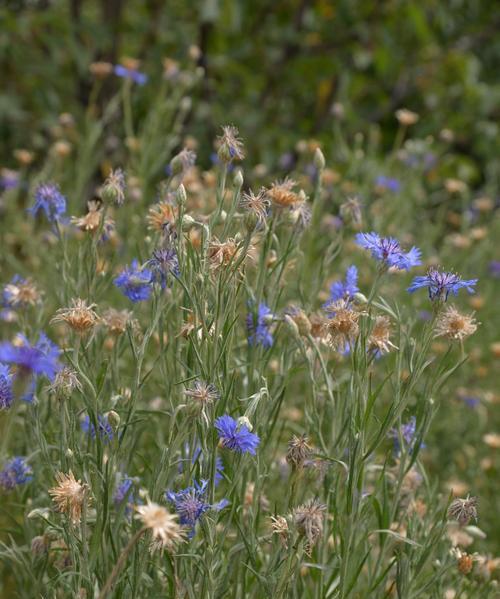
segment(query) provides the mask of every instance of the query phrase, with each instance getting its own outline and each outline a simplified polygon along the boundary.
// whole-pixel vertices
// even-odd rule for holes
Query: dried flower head
[[[219,146],[218,153],[219,159],[224,163],[229,163],[236,159],[237,160],[243,160],[245,156],[244,151],[243,141],[238,137],[239,133],[237,128],[233,126],[222,126],[222,134],[218,139]]]
[[[90,64],[89,69],[92,75],[99,79],[105,78],[110,75],[113,71],[113,66],[110,62],[105,62],[99,61],[101,62],[94,62]]]
[[[193,386],[185,391],[185,395],[204,407],[215,402],[219,399],[220,395],[215,385],[199,380],[195,380]]]
[[[466,499],[457,498],[452,501],[447,512],[448,517],[457,521],[461,526],[465,526],[473,518],[477,521],[477,509],[478,501],[476,497],[467,496]]]
[[[238,263],[243,255],[244,249],[241,243],[240,243],[234,238],[229,238],[222,242],[215,238],[210,240],[207,253],[210,263],[210,270],[215,271],[228,268]],[[241,262],[240,267],[245,262],[244,258]]]
[[[124,173],[121,169],[117,169],[110,172],[101,189],[101,197],[104,202],[114,202],[118,205],[123,205],[125,198],[125,177]]]
[[[183,148],[171,161],[169,166],[171,175],[176,175],[181,174],[182,176],[191,168],[195,165],[196,160],[197,156],[195,152],[187,148]]]
[[[275,208],[281,209],[292,208],[296,207],[301,201],[300,195],[292,190],[297,184],[293,179],[286,179],[281,182],[276,182],[272,184],[271,188],[267,190],[267,196],[270,200]]]
[[[88,488],[86,484],[82,484],[80,480],[76,480],[71,470],[67,474],[60,472],[56,474],[57,487],[50,488],[48,492],[56,506],[57,511],[68,515],[72,523],[77,525],[80,521],[82,510],[87,500]]]
[[[362,223],[362,213],[361,209],[362,205],[360,201],[357,197],[351,197],[346,200],[340,207],[340,214],[343,220],[347,221],[351,223],[358,228]]]
[[[139,330],[139,324],[137,320],[133,318],[132,312],[125,310],[117,310],[113,308],[109,308],[102,314],[101,323],[107,328],[109,333],[116,336],[120,335],[126,332],[128,326],[131,326],[132,330],[135,332]]]
[[[420,119],[418,114],[407,109],[403,108],[396,111],[395,115],[398,121],[401,125],[408,126],[415,124]]]
[[[168,199],[159,202],[150,207],[146,218],[147,224],[149,229],[161,232],[163,231],[166,225],[170,225],[175,222],[178,212],[176,206]]]
[[[94,310],[96,304],[87,305],[86,301],[78,298],[72,300],[71,306],[68,308],[60,308],[50,322],[53,323],[63,322],[80,335],[86,334],[98,324],[100,320],[97,314]]]
[[[59,399],[65,399],[69,398],[75,389],[82,390],[82,387],[77,374],[72,368],[65,367],[58,371],[53,382],[50,386],[48,390],[52,393]]]
[[[327,342],[333,348],[340,351],[346,351],[355,341],[359,333],[359,322],[360,312],[354,310],[350,302],[346,300],[339,300],[328,305],[326,311],[333,316],[324,322],[327,337]]]
[[[455,340],[462,341],[474,333],[477,329],[478,324],[472,314],[461,314],[455,307],[450,305],[439,314],[435,327],[435,336],[438,337],[442,336],[450,340]]]
[[[174,550],[177,543],[183,540],[184,533],[177,520],[177,515],[169,513],[166,508],[155,503],[148,501],[146,505],[141,505],[136,507],[136,518],[142,521],[145,528],[151,530],[153,539],[153,544],[154,548],[166,549],[170,551]]]
[[[279,515],[277,516],[270,516],[270,523],[272,534],[278,535],[279,540],[283,547],[283,548],[287,548],[288,544],[289,529],[287,521],[285,517]]]
[[[299,533],[305,537],[306,541],[305,551],[310,556],[313,548],[323,531],[323,528],[326,506],[316,499],[312,499],[295,509],[293,515],[295,524]]]
[[[292,305],[285,310],[285,314],[290,317],[297,327],[299,334],[303,336],[306,336],[310,334],[312,330],[312,325],[310,320],[305,312],[300,308],[296,306]]]
[[[25,279],[16,274],[8,285],[6,285],[3,290],[3,303],[6,307],[15,308],[30,306],[33,306],[40,302],[41,294],[34,283],[30,278]]]
[[[82,217],[72,217],[70,222],[83,231],[94,233],[100,229],[101,229],[101,220],[103,215],[102,206],[102,202],[95,200],[90,200],[87,204],[88,211],[86,215]],[[102,224],[102,230],[104,234],[109,234],[113,229],[115,224],[113,219],[106,215]]]
[[[373,351],[379,354],[389,353],[392,349],[398,349],[390,340],[391,328],[391,320],[386,316],[376,316],[375,322],[368,340],[368,347],[369,351]]]
[[[304,466],[304,462],[310,458],[312,449],[309,443],[309,438],[305,435],[298,436],[294,435],[289,442],[286,457],[287,462],[294,468],[300,469]]]
[[[265,188],[261,188],[255,195],[251,190],[247,193],[244,193],[240,202],[240,206],[248,213],[251,218],[255,219],[255,224],[260,227],[265,221],[267,217],[270,202],[267,196],[267,192]]]

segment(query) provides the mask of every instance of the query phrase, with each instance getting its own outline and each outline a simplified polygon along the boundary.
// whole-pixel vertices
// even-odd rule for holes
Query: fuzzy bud
[[[319,147],[317,147],[314,153],[314,155],[313,162],[315,167],[320,171],[322,171],[325,167],[325,158],[323,153]]]
[[[244,181],[243,174],[241,169],[237,169],[233,179],[234,185],[236,188],[240,189],[242,186]]]
[[[119,427],[121,420],[119,414],[113,410],[110,410],[106,415],[107,420],[111,427],[115,430]]]
[[[181,206],[185,206],[187,200],[187,196],[185,188],[183,184],[181,183],[178,188],[176,192],[176,200],[178,205]]]

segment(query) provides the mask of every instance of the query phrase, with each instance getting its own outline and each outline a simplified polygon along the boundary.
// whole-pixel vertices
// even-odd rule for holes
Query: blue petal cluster
[[[228,415],[223,415],[215,420],[214,425],[218,433],[220,439],[223,446],[233,451],[255,455],[260,439],[257,435],[251,432],[244,424],[240,425],[235,419]]]
[[[114,436],[113,430],[106,417],[99,415],[97,417],[97,429],[100,437],[102,441],[106,444],[113,440]],[[89,435],[94,440],[96,436],[96,429],[94,425],[91,421],[89,416],[87,415],[81,423],[81,427],[82,431]]]
[[[180,276],[179,262],[176,250],[171,247],[155,249],[151,259],[145,263],[145,267],[149,268],[152,273],[153,280],[158,283],[159,283],[163,290],[166,287],[168,278],[172,275],[176,278]]]
[[[128,79],[141,86],[145,85],[148,80],[148,76],[145,74],[135,69],[128,68],[123,65],[118,64],[114,68],[114,74],[122,78]]]
[[[220,510],[227,506],[229,502],[225,499],[215,504],[209,504],[206,500],[206,495],[208,488],[208,480],[201,480],[201,484],[194,480],[192,486],[177,492],[165,491],[165,498],[174,505],[175,510],[179,516],[179,521],[181,525],[188,527],[188,535],[190,539],[194,536],[196,523],[202,517],[204,513],[211,509]]]
[[[33,473],[31,468],[27,463],[25,457],[18,456],[13,458],[5,464],[3,469],[0,473],[0,486],[5,490],[11,490],[18,486],[26,483],[32,480],[32,475]]]
[[[13,401],[14,397],[12,383],[12,375],[8,366],[4,364],[0,363],[0,409],[8,409],[11,405]]]
[[[129,267],[125,267],[123,271],[114,279],[114,283],[122,292],[126,296],[134,303],[148,300],[153,290],[153,274],[150,269],[139,267],[138,260],[133,260]]]
[[[386,189],[394,193],[400,192],[401,185],[400,181],[394,178],[385,176],[380,174],[375,180],[375,185],[382,188]]]
[[[60,191],[57,185],[50,183],[39,185],[35,192],[34,203],[32,207],[27,211],[35,217],[39,211],[43,211],[49,221],[53,223],[60,220],[62,216],[66,213],[66,199]]]
[[[345,299],[351,299],[355,294],[359,292],[359,289],[357,285],[358,277],[358,269],[352,264],[346,271],[345,281],[335,281],[330,287],[330,296],[327,302],[323,306],[325,309],[330,303]]]
[[[37,378],[40,376],[44,376],[52,382],[61,367],[58,357],[62,351],[42,332],[34,345],[31,345],[24,335],[18,335],[15,343],[7,342],[0,343],[0,362],[18,365],[18,374],[21,376],[31,377],[31,383],[28,391],[23,399],[29,402],[32,400]]]
[[[265,303],[259,303],[257,314],[249,313],[246,320],[248,333],[248,341],[250,345],[261,345],[266,348],[268,348],[272,346],[274,340],[270,328],[272,323],[273,315],[271,310]]]
[[[440,271],[432,267],[425,276],[421,276],[415,277],[408,290],[410,294],[421,288],[428,288],[429,297],[432,301],[437,300],[442,300],[446,301],[450,292],[456,296],[461,288],[465,289],[470,293],[475,293],[474,287],[479,279],[466,280],[462,280],[458,274],[448,272]]]
[[[390,267],[394,267],[400,270],[408,270],[413,267],[421,264],[421,252],[418,248],[413,247],[408,252],[404,252],[396,239],[389,237],[381,237],[374,231],[369,233],[358,233],[355,238],[356,242],[359,246],[369,250],[371,253],[372,257]]]
[[[396,429],[391,429],[389,435],[394,441],[394,449],[396,453],[400,453],[401,449],[400,440],[400,435],[405,445],[409,449],[411,449],[415,441],[416,425],[416,417],[412,416],[409,421],[401,426],[400,432]]]

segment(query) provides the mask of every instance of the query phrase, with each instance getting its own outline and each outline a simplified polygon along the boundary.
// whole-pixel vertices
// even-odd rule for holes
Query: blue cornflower
[[[401,452],[400,439],[400,435],[403,440],[404,444],[409,448],[411,448],[415,440],[416,426],[416,417],[412,416],[409,421],[401,426],[401,432],[397,431],[399,430],[392,428],[388,435],[394,439],[394,448],[397,453]]]
[[[388,237],[382,238],[374,231],[369,233],[358,233],[355,239],[357,244],[361,247],[370,250],[372,257],[390,267],[394,267],[400,270],[408,270],[413,267],[421,264],[421,252],[418,248],[413,247],[408,252],[404,252],[396,239]]]
[[[130,267],[126,267],[121,272],[114,280],[114,284],[121,289],[122,293],[134,303],[148,300],[152,293],[153,273],[148,269],[139,267],[137,260],[133,260]]]
[[[495,278],[500,278],[500,261],[499,261],[494,260],[489,263],[489,270],[491,275]]]
[[[8,366],[4,364],[0,363],[0,409],[8,409],[11,405],[13,401],[14,397],[12,383],[12,375]]]
[[[33,473],[31,468],[27,463],[25,457],[18,456],[13,458],[5,464],[3,469],[0,473],[0,487],[7,491],[15,488],[16,486],[24,484],[32,480],[32,475]]]
[[[188,535],[190,539],[194,536],[196,523],[208,510],[213,509],[218,511],[227,506],[229,502],[225,498],[216,504],[209,504],[206,500],[206,495],[208,488],[208,481],[202,479],[200,483],[193,481],[193,486],[189,487],[178,492],[166,491],[165,494],[166,499],[174,505],[175,509],[179,516],[179,521],[182,526],[188,527]]]
[[[145,85],[148,80],[148,76],[141,72],[136,69],[124,67],[126,66],[119,64],[114,66],[114,74],[122,78],[128,79],[141,86]]]
[[[146,262],[144,266],[149,268],[152,273],[153,280],[160,284],[163,290],[166,286],[168,277],[172,275],[176,278],[180,276],[179,262],[176,250],[170,246],[166,248],[160,248],[153,251],[151,259]]]
[[[257,316],[253,313],[249,313],[246,320],[248,333],[248,341],[250,345],[261,345],[266,348],[272,347],[273,341],[273,337],[270,329],[273,319],[273,315],[271,310],[265,303],[260,303],[258,307]]]
[[[31,215],[36,216],[41,209],[44,212],[48,220],[53,223],[60,220],[62,216],[66,213],[66,199],[62,194],[56,184],[50,183],[39,185],[35,192],[35,200],[33,206],[27,210]]]
[[[396,193],[400,190],[401,186],[400,181],[394,178],[389,177],[381,175],[376,178],[375,183],[376,186],[390,191]]]
[[[104,444],[106,444],[113,440],[114,435],[113,430],[106,417],[100,416],[102,415],[97,415],[97,419],[98,429],[99,436]],[[87,415],[81,423],[81,427],[82,431],[89,435],[94,440],[96,436],[96,429],[94,425],[91,421],[89,416]]]
[[[428,288],[429,298],[433,301],[437,299],[446,301],[450,292],[456,296],[461,288],[465,288],[470,293],[475,293],[474,287],[479,279],[466,280],[462,280],[458,274],[441,271],[431,267],[425,276],[421,276],[415,277],[408,290],[411,294],[421,288]]]
[[[45,376],[52,382],[61,365],[58,360],[61,350],[41,331],[37,342],[32,346],[24,335],[18,335],[16,343],[6,342],[0,343],[0,361],[17,365],[22,372],[35,376]]]
[[[332,303],[342,299],[349,300],[360,290],[357,285],[358,277],[358,269],[353,265],[346,270],[345,282],[341,281],[335,281],[330,287],[330,296],[327,302],[323,305],[323,309],[327,307]]]
[[[140,502],[134,498],[135,491],[134,486],[134,479],[125,474],[120,474],[118,479],[119,481],[113,494],[113,502],[117,510],[123,505],[125,505],[124,513],[128,516],[132,510],[132,504]]]
[[[239,424],[237,420],[226,414],[216,419],[214,425],[218,433],[222,446],[234,451],[242,453],[249,453],[252,455],[256,455],[256,449],[259,445],[260,439],[257,435],[251,432],[245,424]]]

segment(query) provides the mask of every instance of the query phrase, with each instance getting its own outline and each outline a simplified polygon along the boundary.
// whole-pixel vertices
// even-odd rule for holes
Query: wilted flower
[[[447,512],[448,517],[457,520],[460,525],[463,526],[467,525],[472,518],[477,521],[477,507],[478,501],[476,497],[467,496],[466,499],[457,498],[452,501]]]
[[[57,486],[50,489],[47,491],[52,498],[58,512],[66,513],[73,524],[79,524],[83,507],[87,500],[88,488],[86,484],[82,484],[80,480],[76,480],[71,470],[67,474],[60,472],[56,474]]]
[[[210,268],[215,271],[235,265],[240,262],[244,251],[243,245],[234,238],[227,238],[224,242],[220,242],[217,238],[212,238],[209,243],[207,253],[210,263]],[[245,263],[243,258],[241,264]]]
[[[413,267],[421,264],[421,253],[418,248],[413,247],[408,252],[404,252],[396,239],[388,237],[382,238],[375,232],[369,233],[358,233],[356,236],[356,242],[359,246],[369,250],[374,258],[388,267],[393,267],[402,270],[408,270]]]
[[[57,185],[50,183],[39,185],[35,192],[35,200],[33,206],[28,210],[33,216],[37,215],[39,211],[43,211],[50,222],[53,223],[60,220],[66,211],[66,199],[61,193]]]
[[[278,209],[288,209],[293,208],[302,201],[298,193],[294,192],[293,189],[297,184],[293,179],[286,179],[281,182],[275,182],[267,191],[267,197],[270,199],[273,206]]]
[[[192,387],[185,390],[185,395],[191,399],[195,405],[195,407],[203,412],[210,405],[214,403],[219,399],[220,395],[215,385],[199,380],[195,380]]]
[[[278,535],[281,545],[285,548],[287,548],[288,544],[289,529],[287,521],[285,517],[279,515],[270,517],[270,522],[272,533]]]
[[[357,197],[351,197],[346,200],[340,207],[340,215],[344,221],[351,222],[355,226],[361,225],[362,221],[361,203]]]
[[[126,332],[127,326],[131,326],[133,330],[137,330],[139,326],[138,321],[133,318],[133,314],[127,310],[117,310],[113,308],[109,308],[102,314],[101,322],[108,330],[113,335],[120,335]]]
[[[33,472],[31,468],[26,462],[26,458],[19,456],[17,456],[8,461],[0,472],[0,487],[7,491],[14,489],[15,487],[31,481]]]
[[[376,316],[374,325],[368,338],[368,351],[374,351],[377,355],[387,353],[394,349],[398,348],[390,341],[391,327],[391,320],[386,316],[380,315]]]
[[[452,306],[448,306],[445,310],[440,313],[437,319],[435,327],[435,337],[443,336],[450,340],[455,340],[462,341],[474,333],[477,329],[477,323],[472,314],[462,314]]]
[[[165,491],[165,498],[173,504],[180,519],[180,524],[188,528],[188,535],[190,539],[194,536],[196,523],[203,515],[207,511],[211,509],[220,510],[228,505],[228,500],[223,500],[216,504],[212,505],[206,502],[206,496],[208,489],[208,480],[201,480],[201,483],[194,481],[192,486],[177,492]]]
[[[97,414],[97,428],[100,438],[104,444],[106,444],[113,440],[114,435],[112,427],[108,421],[107,417]],[[81,427],[82,431],[89,435],[94,440],[96,436],[96,429],[93,423],[88,415],[87,415],[81,423]]]
[[[4,409],[8,409],[11,405],[14,399],[14,395],[12,383],[12,374],[9,367],[7,365],[0,363],[0,410]]]
[[[404,108],[395,111],[395,115],[400,124],[405,126],[409,126],[415,124],[419,119],[419,115],[416,113]]]
[[[262,226],[267,217],[270,202],[267,196],[267,192],[265,188],[261,188],[255,195],[251,190],[247,193],[244,193],[240,202],[240,205],[249,215],[254,220],[257,227]]]
[[[479,279],[464,280],[457,274],[449,272],[440,271],[432,267],[425,276],[421,276],[415,277],[408,291],[412,293],[421,288],[428,288],[429,299],[433,300],[446,301],[450,292],[456,296],[461,288],[465,288],[470,294],[474,293],[474,287]]]
[[[288,448],[286,456],[286,460],[292,467],[300,469],[304,466],[304,462],[310,458],[312,450],[311,446],[309,444],[309,440],[306,435],[298,436],[294,435],[288,444]]]
[[[261,302],[258,307],[257,314],[249,313],[246,320],[248,333],[248,341],[250,345],[261,345],[266,348],[272,347],[273,341],[273,337],[270,328],[274,319],[271,309],[265,304]]]
[[[216,419],[214,425],[218,433],[222,446],[236,452],[243,453],[249,453],[255,456],[257,447],[260,441],[259,437],[255,434],[251,432],[245,424],[239,425],[238,421],[227,414]]]
[[[79,298],[71,300],[71,306],[67,308],[61,308],[56,312],[55,316],[51,319],[51,323],[65,322],[72,330],[81,335],[84,335],[94,328],[100,321],[99,317],[94,310],[97,304],[90,304],[88,305],[86,301]]]
[[[172,175],[176,175],[180,174],[184,175],[188,170],[194,166],[197,157],[195,152],[187,148],[184,148],[170,161],[168,174]]]
[[[100,194],[103,201],[108,202],[113,202],[119,205],[123,205],[125,198],[125,175],[121,169],[117,169],[110,172],[101,189]]]
[[[245,156],[244,151],[243,142],[238,136],[239,133],[237,128],[233,126],[222,126],[222,134],[218,139],[219,146],[218,153],[218,158],[224,163],[231,163],[234,159],[239,160],[243,160]]]
[[[113,66],[110,62],[98,61],[90,64],[89,69],[92,75],[93,75],[97,78],[102,79],[110,75],[113,71]]]
[[[137,260],[133,260],[129,267],[125,267],[117,277],[113,281],[116,286],[121,289],[122,293],[134,303],[148,300],[153,290],[153,273],[148,269],[143,267],[139,267]]]
[[[150,207],[146,219],[148,224],[148,228],[158,231],[163,231],[165,225],[174,223],[177,216],[177,209],[170,200],[163,200]]]
[[[142,521],[145,528],[149,529],[152,533],[153,540],[161,549],[165,548],[170,551],[174,550],[176,545],[183,540],[184,534],[177,521],[177,516],[168,512],[164,507],[152,502],[148,501],[146,505],[136,506],[136,518]]]
[[[53,393],[58,399],[65,399],[69,398],[75,389],[82,390],[82,387],[77,374],[74,370],[68,367],[64,367],[58,371],[53,382],[49,388],[49,392]]]
[[[326,308],[331,317],[323,323],[327,342],[332,348],[342,352],[346,352],[354,342],[359,334],[359,322],[360,312],[354,310],[348,300],[344,299],[328,304]]]
[[[307,554],[311,555],[314,546],[320,537],[323,531],[323,526],[326,509],[325,505],[321,503],[316,499],[312,499],[295,509],[293,513],[294,521],[300,534],[304,536],[306,540],[306,545],[305,549]]]
[[[9,284],[5,285],[3,292],[3,305],[10,308],[16,308],[36,305],[41,300],[41,294],[32,280],[23,278],[18,275],[15,275]]]
[[[95,200],[91,200],[87,202],[88,212],[84,217],[71,217],[71,223],[83,231],[94,233],[100,229],[103,212],[101,202]],[[114,221],[110,216],[105,216],[105,219],[102,225],[102,230],[106,236],[110,234],[114,227]]]

